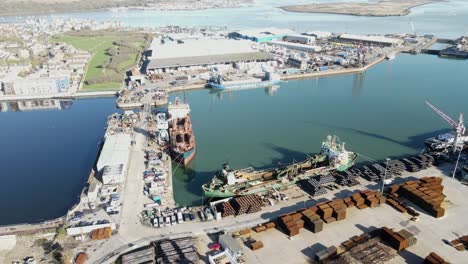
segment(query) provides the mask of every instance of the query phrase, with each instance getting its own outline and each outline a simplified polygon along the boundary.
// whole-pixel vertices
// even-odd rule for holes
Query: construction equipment
[[[447,143],[451,144],[453,153],[457,152],[462,150],[464,146],[465,132],[465,128],[463,120],[463,113],[459,113],[459,121],[457,122],[450,118],[450,117],[434,106],[427,101],[424,102],[453,127],[455,130],[455,137],[453,141],[451,140],[447,140]],[[450,145],[446,146],[449,147]]]

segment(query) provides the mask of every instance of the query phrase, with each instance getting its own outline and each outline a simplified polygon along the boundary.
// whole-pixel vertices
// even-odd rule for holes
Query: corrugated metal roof
[[[242,249],[238,242],[229,234],[224,234],[219,236],[219,242],[223,247],[227,247],[234,253],[241,252],[242,250]]]
[[[130,143],[131,145],[131,138],[130,134],[115,134],[107,136],[99,158],[97,165],[97,170],[100,171],[106,166],[117,165],[123,164],[123,167],[126,168],[128,162]]]
[[[210,65],[224,63],[228,63],[244,61],[261,60],[266,60],[273,59],[273,56],[265,52],[253,52],[249,53],[227,54],[219,55],[199,56],[179,58],[161,59],[152,59],[147,68],[150,69],[170,68],[179,67],[183,67],[203,65]]]

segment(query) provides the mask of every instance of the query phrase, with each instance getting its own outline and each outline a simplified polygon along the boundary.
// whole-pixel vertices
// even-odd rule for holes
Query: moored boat
[[[321,153],[307,158],[304,161],[293,163],[289,165],[281,165],[275,168],[264,170],[256,170],[251,167],[239,170],[231,170],[228,164],[225,164],[220,172],[214,176],[212,180],[202,186],[205,196],[221,198],[265,192],[274,189],[276,190],[296,184],[297,182],[310,176],[328,173],[333,170],[342,171],[349,169],[354,163],[357,157],[356,153],[347,151],[343,143],[339,143],[338,138],[334,136],[328,136],[326,140],[322,144],[322,148]]]
[[[188,164],[194,158],[195,154],[196,145],[191,123],[190,114],[189,115],[190,110],[189,105],[182,103],[180,99],[176,97],[175,103],[168,106],[169,116],[169,128],[171,156],[174,158],[172,159],[179,162],[184,166]]]

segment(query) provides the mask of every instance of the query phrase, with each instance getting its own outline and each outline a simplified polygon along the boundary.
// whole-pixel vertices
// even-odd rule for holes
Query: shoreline
[[[378,17],[405,16],[411,13],[411,9],[425,5],[441,2],[448,2],[448,0],[414,0],[415,4],[404,5],[407,2],[391,0],[386,0],[373,3],[355,3],[351,2],[333,3],[328,4],[326,3],[296,5],[282,6],[277,7],[287,12],[315,14],[321,14],[344,15],[360,17]]]
[[[87,9],[85,8],[81,9],[59,10],[48,10],[40,11],[34,10],[22,12],[14,13],[0,13],[0,17],[11,17],[20,16],[18,17],[27,16],[50,16],[58,14],[74,13],[83,12],[89,12],[106,11],[115,12],[136,10],[139,11],[162,11],[166,12],[175,11],[196,11],[212,9],[217,9],[240,8],[252,6],[254,2],[253,0],[251,1],[241,1],[234,6],[216,6],[216,5],[201,7],[192,6],[191,8],[181,8],[167,9],[155,7],[138,6],[134,6],[118,7],[120,6],[111,7],[93,8]],[[197,3],[195,0],[192,4]]]

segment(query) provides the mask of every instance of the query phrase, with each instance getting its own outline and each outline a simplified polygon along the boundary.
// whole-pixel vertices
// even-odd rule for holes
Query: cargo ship
[[[196,148],[195,139],[192,128],[190,116],[190,108],[188,104],[182,103],[179,98],[175,98],[175,103],[169,104],[168,108],[169,116],[169,126],[170,146],[170,150],[172,158],[176,161],[185,166],[194,158]]]
[[[232,80],[226,79],[220,75],[212,77],[208,83],[210,87],[216,90],[239,90],[246,89],[261,88],[270,87],[277,84],[281,82],[281,80],[278,74],[270,72],[266,72],[264,78],[254,78],[256,77],[246,79]]]
[[[340,171],[344,171],[353,166],[357,157],[357,153],[346,151],[344,143],[340,143],[336,136],[328,136],[326,140],[322,143],[321,153],[307,158],[303,161],[286,165],[281,165],[275,168],[263,170],[257,170],[251,167],[238,170],[231,170],[228,164],[224,164],[222,170],[215,175],[209,183],[202,185],[205,197],[224,198],[235,196],[266,192],[270,190],[278,190],[282,188],[294,185],[301,180],[314,175],[326,174],[333,170]]]

